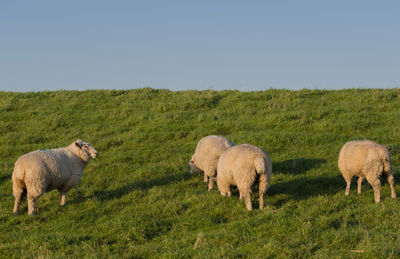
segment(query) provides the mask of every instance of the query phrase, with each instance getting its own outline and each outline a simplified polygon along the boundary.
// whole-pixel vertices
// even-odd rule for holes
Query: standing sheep
[[[16,161],[12,175],[13,189],[13,194],[15,198],[15,203],[13,213],[17,215],[19,212],[19,207],[23,196],[27,195],[28,205],[28,214],[33,215],[36,210],[36,200],[44,193],[56,189],[60,192],[60,204],[62,207],[65,203],[66,193],[78,183],[84,170],[91,158],[96,158],[99,154],[90,143],[77,140],[68,146],[62,148],[46,150],[38,150],[23,155]]]
[[[391,197],[396,198],[394,183],[394,179],[392,174],[391,159],[388,150],[383,146],[375,142],[367,140],[362,141],[351,141],[344,144],[340,151],[338,161],[338,166],[347,184],[346,188],[345,195],[349,195],[352,176],[358,176],[358,194],[361,194],[361,185],[364,178],[366,178],[368,182],[373,188],[375,202],[380,202],[381,182],[378,177],[382,175],[386,176],[391,190]]]
[[[195,152],[192,157],[189,163],[190,173],[197,173],[204,172],[204,182],[208,182],[208,190],[212,190],[217,172],[217,168],[218,160],[223,152],[234,145],[230,140],[222,136],[211,135],[203,138],[198,142]]]
[[[238,188],[240,193],[240,199],[244,198],[247,210],[252,210],[251,195],[251,186],[256,183],[258,177],[259,199],[259,208],[263,210],[264,204],[264,195],[270,184],[270,180],[272,172],[272,163],[270,157],[263,149],[247,144],[241,144],[227,149],[221,156],[218,163],[217,172],[218,170],[217,180],[218,188],[223,196],[227,195],[231,196],[230,186],[235,184]]]

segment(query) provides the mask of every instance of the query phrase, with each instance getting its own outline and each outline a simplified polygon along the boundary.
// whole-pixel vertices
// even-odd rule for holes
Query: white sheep
[[[391,159],[388,150],[383,146],[375,142],[367,140],[362,141],[351,141],[344,144],[340,151],[338,161],[338,166],[347,184],[346,188],[345,195],[349,195],[352,176],[358,176],[358,193],[361,194],[361,185],[364,178],[366,178],[368,182],[373,188],[375,202],[380,202],[381,182],[378,177],[382,175],[386,176],[391,190],[391,197],[396,198],[394,183],[394,179],[392,173]]]
[[[244,198],[247,210],[252,210],[251,195],[251,188],[258,180],[259,196],[259,207],[261,210],[264,206],[264,195],[270,184],[270,180],[272,172],[272,162],[267,152],[260,148],[247,144],[242,144],[240,145],[234,146],[226,150],[220,157],[217,169],[218,172],[217,177],[217,184],[220,191],[223,196],[227,195],[231,196],[230,186],[235,184],[238,188],[240,193],[240,199]]]
[[[204,172],[204,182],[208,182],[208,190],[212,189],[214,184],[217,172],[217,168],[218,160],[221,154],[227,149],[234,145],[230,140],[222,136],[211,135],[201,139],[198,143],[196,147],[195,152],[192,157],[189,163],[190,173],[197,173]]]
[[[16,161],[12,175],[13,189],[13,194],[15,198],[15,203],[13,213],[17,215],[19,212],[19,207],[23,196],[27,195],[28,205],[28,214],[33,215],[36,210],[36,200],[44,193],[56,189],[60,192],[60,204],[62,207],[65,203],[66,193],[76,185],[80,180],[83,171],[87,165],[91,158],[96,158],[99,154],[91,144],[78,139],[78,140],[66,147],[55,149],[34,151],[23,155]]]

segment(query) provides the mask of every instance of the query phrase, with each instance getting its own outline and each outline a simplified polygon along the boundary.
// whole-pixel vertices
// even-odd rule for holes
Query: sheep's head
[[[190,162],[189,161],[189,166],[190,172],[191,174],[200,173],[202,172],[202,170],[198,168],[195,164],[193,157],[192,158]]]
[[[98,156],[98,152],[97,151],[91,144],[87,142],[83,142],[82,140],[78,139],[78,140],[74,142],[75,146],[79,148],[79,156],[85,161],[89,161],[91,157],[92,158],[96,158]]]

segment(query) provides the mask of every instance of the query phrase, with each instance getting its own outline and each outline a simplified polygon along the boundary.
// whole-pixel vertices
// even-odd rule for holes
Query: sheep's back
[[[46,179],[46,181],[53,184],[57,186],[58,182],[63,182],[70,177],[71,171],[71,165],[69,162],[69,158],[67,154],[61,150],[56,150],[40,150],[31,152],[24,155],[20,157],[17,161],[15,165],[15,169],[16,177],[23,178],[24,180],[37,178]]]
[[[236,149],[232,151],[236,153],[235,157],[236,157],[235,161],[232,161],[232,166],[234,170],[238,172],[242,171],[251,170],[249,171],[255,174],[255,167],[254,160],[259,157],[265,158],[264,159],[268,162],[269,158],[265,151],[260,148],[251,145],[245,144],[241,144],[243,145],[238,145]]]
[[[213,136],[207,136],[200,140],[197,146],[195,151],[194,158],[199,166],[203,169],[207,166],[213,165],[213,166],[217,167],[218,160],[223,152],[230,147],[233,146],[233,143],[224,137],[220,136],[216,136],[212,135]]]
[[[256,174],[255,170],[254,159],[258,157],[264,157],[269,162],[269,157],[265,151],[257,147],[251,145],[245,144],[240,144],[242,145],[237,145],[230,148],[225,151],[221,156],[218,163],[218,174],[220,174],[220,171],[225,171],[230,172],[234,178],[240,178],[240,175],[245,174]]]
[[[366,165],[366,164],[374,161],[378,161],[383,160],[389,155],[386,149],[382,146],[375,142],[366,140],[364,141],[351,141],[346,143],[341,149],[339,155],[338,164],[339,168],[342,172],[349,173],[355,175],[362,174],[362,170]]]

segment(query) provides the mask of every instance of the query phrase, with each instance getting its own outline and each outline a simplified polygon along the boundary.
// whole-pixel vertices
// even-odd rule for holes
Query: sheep
[[[235,185],[238,187],[240,195],[240,199],[244,198],[247,210],[252,210],[251,195],[251,186],[256,183],[258,177],[259,199],[259,209],[263,209],[264,205],[264,195],[268,188],[269,188],[272,171],[272,163],[270,158],[266,151],[253,145],[245,144],[234,146],[226,150],[220,157],[217,168],[218,173],[217,176],[217,184],[221,194],[224,196],[231,196],[230,186]]]
[[[12,175],[13,189],[13,193],[15,200],[13,212],[15,215],[19,215],[19,207],[22,199],[26,194],[28,202],[28,214],[33,216],[36,212],[36,200],[44,193],[56,189],[60,192],[60,200],[59,202],[61,206],[65,205],[66,193],[76,185],[80,180],[83,171],[91,159],[97,157],[98,153],[94,147],[89,143],[78,139],[67,147],[45,150],[38,150],[22,155],[15,163],[14,170]]]
[[[358,186],[357,191],[359,195],[361,192],[361,185],[364,178],[366,178],[369,184],[373,187],[374,193],[374,198],[375,202],[380,202],[381,182],[378,177],[382,175],[386,176],[391,190],[391,197],[396,198],[394,183],[394,179],[392,173],[391,159],[388,150],[383,146],[375,142],[367,140],[362,141],[350,141],[344,144],[340,151],[338,161],[338,166],[347,184],[345,192],[345,196],[348,196],[350,191],[351,180],[353,176],[358,176]]]
[[[199,141],[189,163],[190,172],[191,174],[204,172],[204,182],[208,182],[208,188],[209,192],[213,188],[217,172],[217,166],[218,160],[221,154],[227,149],[234,145],[230,140],[222,136],[211,135],[203,138]]]

